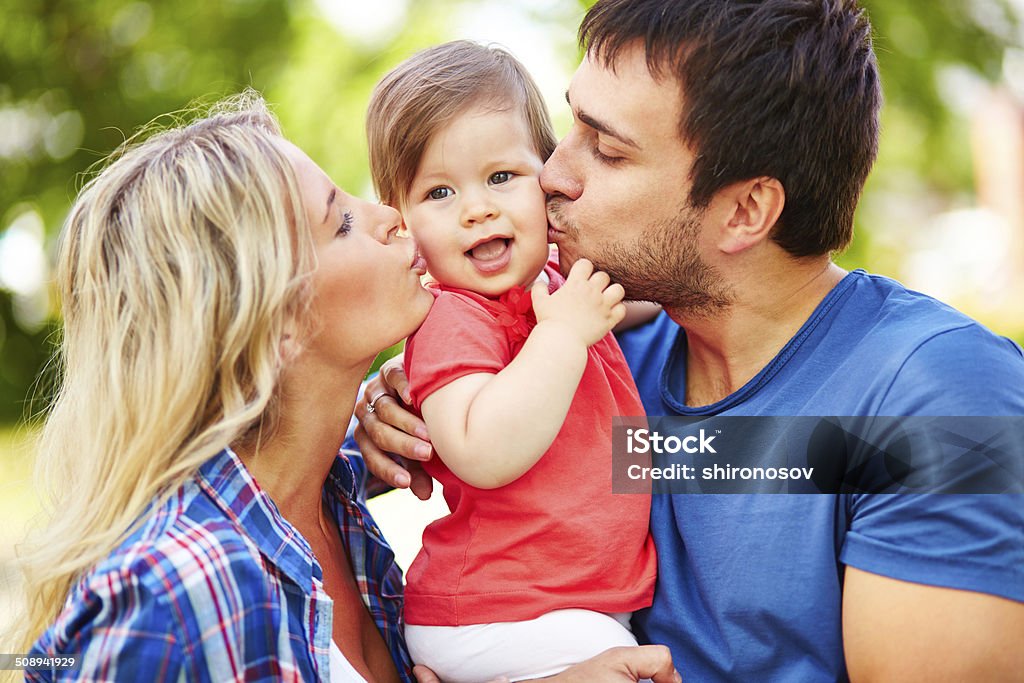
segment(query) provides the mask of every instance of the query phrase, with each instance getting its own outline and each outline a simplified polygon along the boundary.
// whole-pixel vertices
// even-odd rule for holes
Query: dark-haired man
[[[854,209],[877,150],[880,90],[867,17],[850,0],[601,0],[585,16],[580,35],[587,53],[566,94],[575,122],[546,165],[541,182],[549,198],[550,239],[558,244],[564,269],[583,256],[624,286],[629,298],[658,301],[666,311],[654,321],[619,336],[649,415],[869,415],[919,416],[1024,415],[1024,361],[1020,347],[938,302],[863,271],[846,273],[830,260],[852,237]],[[839,495],[655,495],[651,523],[658,550],[659,576],[654,606],[634,619],[640,639],[669,645],[678,669],[690,680],[1020,680],[1024,665],[1024,500],[1020,495],[944,496],[847,494]],[[390,440],[387,447],[407,454],[410,443]]]

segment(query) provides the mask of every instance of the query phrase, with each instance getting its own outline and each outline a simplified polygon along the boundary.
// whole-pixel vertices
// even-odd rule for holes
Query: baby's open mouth
[[[501,257],[509,247],[511,239],[507,238],[496,238],[477,245],[465,254],[479,261],[491,261]]]

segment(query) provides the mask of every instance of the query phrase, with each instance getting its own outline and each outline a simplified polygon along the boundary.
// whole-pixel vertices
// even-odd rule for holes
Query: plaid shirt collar
[[[402,679],[412,681],[411,662],[404,641],[402,615],[402,574],[394,559],[394,555],[371,516],[365,504],[366,469],[360,453],[347,450],[340,451],[333,464],[323,490],[323,496],[339,527],[362,598],[382,634]],[[322,571],[306,540],[281,514],[276,505],[254,479],[233,451],[227,448],[201,466],[196,481],[209,498],[241,527],[257,546],[262,554],[308,595],[322,594]]]

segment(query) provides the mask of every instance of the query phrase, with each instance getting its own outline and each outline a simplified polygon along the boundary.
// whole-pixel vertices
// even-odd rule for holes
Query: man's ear
[[[765,176],[735,183],[724,188],[717,193],[716,201],[723,202],[725,213],[725,221],[722,226],[717,247],[724,253],[735,254],[767,240],[782,213],[785,203],[785,189],[778,179]]]

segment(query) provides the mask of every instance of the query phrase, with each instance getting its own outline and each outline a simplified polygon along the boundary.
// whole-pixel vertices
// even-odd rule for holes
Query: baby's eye
[[[435,200],[441,200],[453,195],[454,193],[451,188],[442,186],[431,189],[427,194],[428,198]]]
[[[508,171],[500,171],[495,173],[490,176],[489,181],[493,184],[502,184],[508,182],[512,177],[512,173]]]

